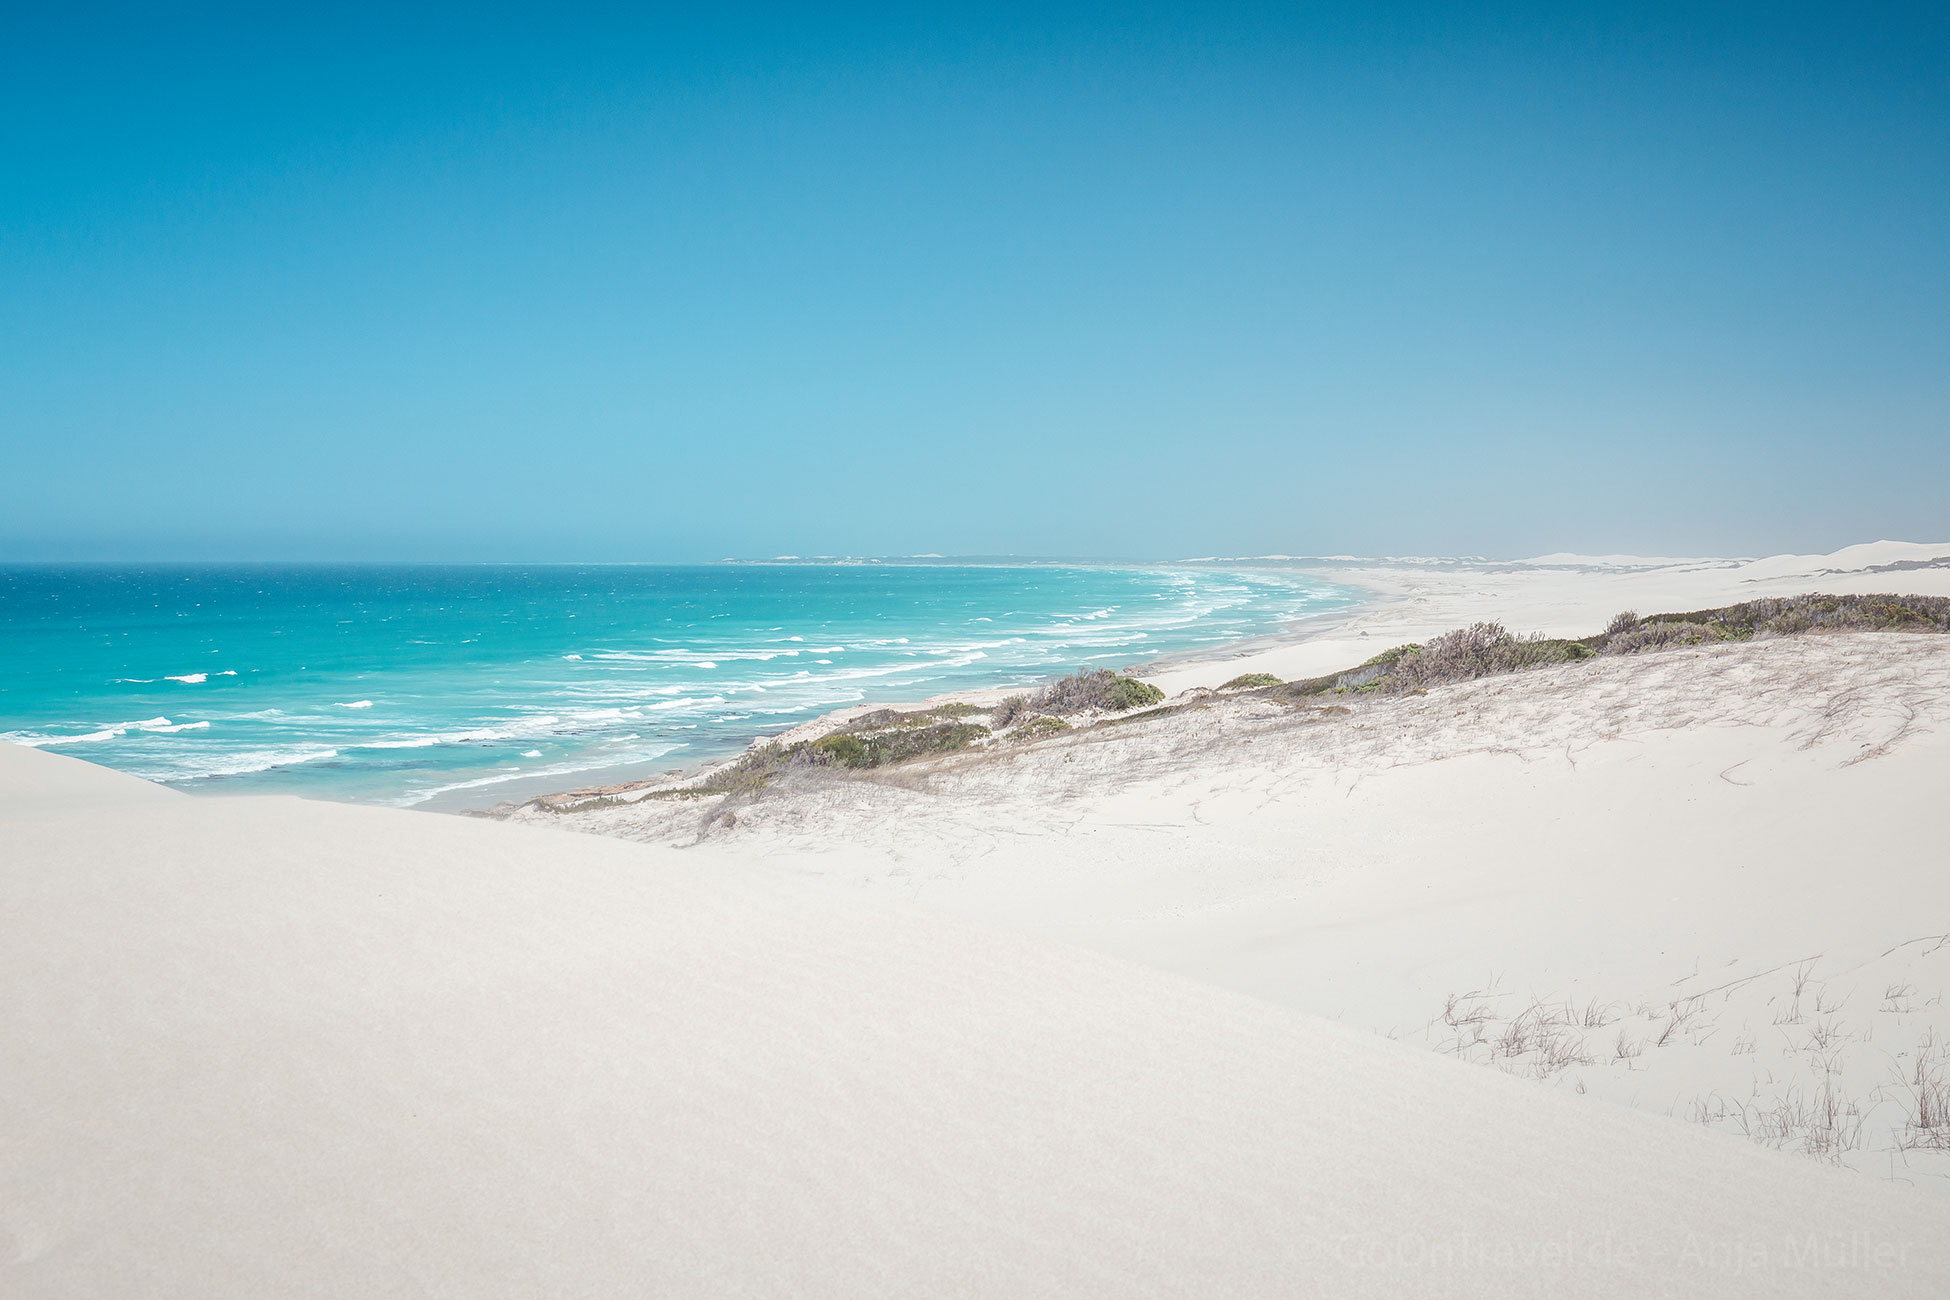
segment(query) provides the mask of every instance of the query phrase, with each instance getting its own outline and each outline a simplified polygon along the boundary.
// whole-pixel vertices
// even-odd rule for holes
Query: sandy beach
[[[498,821],[271,798],[191,798],[46,752],[1,747],[0,1060],[0,1280],[16,1295],[1593,1295],[1935,1296],[1950,1287],[1950,1128],[1929,1123],[1950,1079],[1950,905],[1938,798],[1950,767],[1950,636],[1895,631],[1814,633],[1597,657],[1415,692],[1285,700],[1212,691],[1242,672],[1309,678],[1480,619],[1559,637],[1596,633],[1618,611],[1679,612],[1804,592],[1950,594],[1950,547],[1882,543],[1811,558],[1310,564],[1380,599],[1291,643],[1146,674],[1169,698],[1158,715],[856,772],[805,768],[741,793],[529,804]]]

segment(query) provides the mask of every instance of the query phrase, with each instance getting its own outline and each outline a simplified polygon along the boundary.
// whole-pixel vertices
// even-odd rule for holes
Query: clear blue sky
[[[342,7],[10,13],[0,51],[0,558],[328,558],[696,559],[793,553],[1169,556],[1268,552],[1761,552],[1950,534],[1950,22],[1945,7],[1325,6],[755,8],[643,11],[471,5],[410,16]]]

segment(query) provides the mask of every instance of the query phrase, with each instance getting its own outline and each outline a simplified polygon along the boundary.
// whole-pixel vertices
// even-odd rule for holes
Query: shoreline
[[[959,689],[915,699],[865,699],[827,711],[785,727],[752,733],[742,744],[680,767],[646,771],[648,765],[632,764],[592,767],[578,774],[590,779],[540,788],[538,782],[490,803],[459,789],[405,806],[413,810],[477,816],[545,799],[612,795],[694,780],[761,747],[821,735],[861,715],[880,710],[915,712],[957,703],[988,705],[1009,695],[1032,691],[1047,678],[1034,682]],[[1212,678],[1212,686],[1235,674],[1221,670],[1242,657],[1293,649],[1390,600],[1389,595],[1338,576],[1319,580],[1358,597],[1352,603],[1295,620],[1280,631],[1255,633],[1212,647],[1169,652],[1118,667],[1119,672],[1136,675]],[[1144,566],[1159,569],[1190,568],[1316,574],[1281,564],[1174,562]],[[515,786],[522,778],[512,777],[507,784]],[[1122,565],[1105,562],[1101,567],[1118,568]]]
[[[1499,622],[1520,635],[1587,636],[1625,609],[1651,614],[1713,607],[1765,596],[1797,595],[1816,589],[1841,595],[1900,589],[1921,594],[1950,594],[1950,545],[1882,541],[1851,546],[1827,555],[1742,558],[1547,555],[1532,560],[1269,557],[1184,561],[1187,566],[1297,573],[1361,595],[1359,602],[1311,616],[1283,632],[1242,638],[1219,651],[1199,650],[1162,655],[1129,668],[1173,700],[1249,672],[1298,680],[1350,669],[1383,650],[1424,640],[1475,622]],[[916,701],[862,701],[777,731],[758,734],[740,750],[672,772],[631,775],[612,768],[619,780],[572,784],[487,804],[477,799],[429,810],[494,816],[528,803],[606,798],[693,782],[764,746],[815,738],[875,709],[915,712],[957,703],[990,704],[1021,686],[947,692]]]
[[[737,749],[675,769],[631,776],[629,767],[591,769],[591,776],[614,772],[618,780],[580,782],[482,806],[478,800],[458,801],[452,807],[429,807],[433,800],[411,805],[412,809],[472,816],[498,816],[525,805],[607,798],[644,791],[686,786],[762,748],[815,739],[865,715],[877,712],[922,713],[948,706],[968,704],[987,709],[1003,698],[1035,690],[1037,683],[955,690],[915,700],[864,700],[829,711],[784,728],[758,733]],[[1120,667],[1117,672],[1150,681],[1167,678],[1188,683],[1166,693],[1173,697],[1200,686],[1215,687],[1238,673],[1230,669],[1241,661],[1291,653],[1321,637],[1328,636],[1390,598],[1384,593],[1358,588],[1353,583],[1336,579],[1332,585],[1360,592],[1370,598],[1294,621],[1285,632],[1257,634],[1226,643],[1229,654],[1206,649],[1174,652]],[[1227,569],[1244,569],[1252,566],[1227,564]]]

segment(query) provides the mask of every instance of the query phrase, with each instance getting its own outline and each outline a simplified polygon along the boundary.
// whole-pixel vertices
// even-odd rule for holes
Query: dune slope
[[[516,826],[280,799],[203,800],[177,796],[53,755],[0,747],[0,1291],[18,1296],[989,1295],[1938,1295],[1950,1288],[1950,1232],[1935,1201],[1666,1120],[1574,1098],[1160,971],[754,872],[724,874],[666,849]]]

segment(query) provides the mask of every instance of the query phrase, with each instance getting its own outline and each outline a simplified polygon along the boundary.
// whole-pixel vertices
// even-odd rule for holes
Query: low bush
[[[1081,671],[1051,683],[1036,694],[1029,702],[1029,711],[1060,715],[1089,711],[1118,712],[1160,702],[1165,698],[1161,690],[1142,681],[1099,669]]]
[[[1027,694],[1017,694],[1005,698],[996,705],[991,713],[991,726],[998,730],[1006,727],[1028,713],[1030,706],[1031,697]]]
[[[1716,642],[1722,639],[1722,634],[1711,625],[1685,621],[1659,620],[1639,623],[1621,630],[1608,632],[1604,646],[1604,653],[1623,654]]]
[[[1716,609],[1655,616],[1623,625],[1616,618],[1602,640],[1607,653],[1633,653],[1672,644],[1698,644],[1719,640],[1745,640],[1760,636],[1792,635],[1816,631],[1950,631],[1950,598],[1933,596],[1901,596],[1890,594],[1844,595],[1811,594],[1784,598],[1765,598]],[[1667,629],[1649,642],[1644,635],[1654,626]]]
[[[826,761],[850,768],[870,767],[870,752],[866,742],[857,736],[844,733],[827,735],[811,743],[811,748],[815,755],[822,756]]]
[[[1390,691],[1403,692],[1588,658],[1594,651],[1580,642],[1534,636],[1516,636],[1494,622],[1475,624],[1440,636],[1417,648],[1406,648],[1387,663],[1385,675],[1375,680]]]
[[[1807,595],[1789,598],[1767,598],[1716,609],[1640,617],[1634,610],[1618,613],[1602,633],[1576,640],[1514,635],[1498,623],[1480,623],[1448,633],[1425,644],[1394,647],[1343,673],[1284,684],[1277,695],[1295,698],[1360,691],[1407,693],[1449,683],[1586,659],[1596,654],[1626,654],[1817,631],[1877,631],[1950,632],[1950,597],[1877,595]]]
[[[863,732],[850,727],[812,742],[810,748],[815,762],[853,768],[871,768],[927,755],[959,751],[990,735],[990,728],[977,724],[950,722],[918,727],[903,726],[885,730]]]
[[[1029,718],[1011,733],[1011,739],[1018,741],[1032,741],[1072,731],[1072,726],[1060,718],[1049,715],[1037,715]]]
[[[804,760],[807,746],[802,743],[786,746],[770,743],[748,751],[737,759],[710,772],[693,785],[656,793],[661,797],[693,797],[701,795],[755,792],[767,786],[788,764]]]
[[[1070,715],[1088,711],[1118,713],[1163,702],[1165,696],[1162,690],[1140,680],[1100,669],[1081,671],[1050,683],[1033,694],[1020,694],[1004,698],[991,712],[990,723],[998,731],[1033,715],[1056,716]]]
[[[1164,690],[1135,678],[1114,676],[1108,687],[1113,709],[1121,710],[1143,707],[1162,702],[1165,698]]]
[[[981,711],[978,707],[964,702],[955,701],[925,709],[913,710],[879,709],[855,718],[846,725],[846,730],[855,732],[899,728],[925,727],[962,719]]]
[[[1236,677],[1224,683],[1219,689],[1226,690],[1273,687],[1284,685],[1283,679],[1269,673],[1247,673]]]

